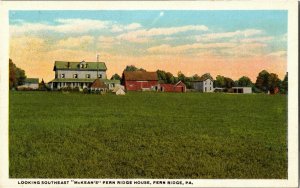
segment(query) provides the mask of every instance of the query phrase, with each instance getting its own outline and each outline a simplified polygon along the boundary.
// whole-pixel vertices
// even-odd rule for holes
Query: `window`
[[[98,78],[102,78],[102,74],[100,74],[99,73]]]
[[[78,74],[74,74],[73,77],[74,78],[78,78]]]
[[[61,78],[65,78],[65,74],[61,74]]]
[[[85,64],[85,68],[89,67],[88,66],[88,64]]]
[[[80,68],[84,68],[84,64],[82,64],[81,63]]]
[[[90,78],[90,74],[86,74],[86,78]]]

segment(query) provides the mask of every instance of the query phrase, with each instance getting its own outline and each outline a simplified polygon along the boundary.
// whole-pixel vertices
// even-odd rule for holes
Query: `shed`
[[[99,79],[95,79],[94,81],[90,86],[90,90],[93,91],[106,91],[108,90],[106,84],[98,78]]]
[[[117,88],[113,91],[116,95],[125,95],[125,91],[120,87],[119,87]]]
[[[246,94],[252,93],[252,88],[250,87],[232,87],[233,93],[237,93]]]
[[[174,84],[160,84],[154,87],[156,91],[169,92],[186,92],[186,85],[181,81],[177,82],[177,83],[173,85]]]

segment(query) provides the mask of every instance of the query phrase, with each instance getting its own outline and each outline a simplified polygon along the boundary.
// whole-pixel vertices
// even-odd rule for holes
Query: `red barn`
[[[126,90],[129,91],[150,90],[152,86],[154,86],[158,84],[158,77],[156,72],[137,71],[124,71],[123,73],[124,85]]]
[[[174,85],[172,84],[160,84],[160,90],[164,92],[186,92],[186,85],[181,81],[180,81]]]

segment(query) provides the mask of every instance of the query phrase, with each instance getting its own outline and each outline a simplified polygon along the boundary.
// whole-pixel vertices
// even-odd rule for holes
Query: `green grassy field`
[[[173,93],[130,93],[125,96],[105,95],[87,95],[80,93],[73,93],[65,94],[57,92],[10,92],[9,122],[10,172],[10,178],[223,178],[287,178],[287,97],[258,94],[247,95],[187,93],[183,94]]]

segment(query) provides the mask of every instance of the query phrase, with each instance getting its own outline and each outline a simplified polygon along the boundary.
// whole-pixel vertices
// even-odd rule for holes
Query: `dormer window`
[[[90,78],[90,74],[86,74],[86,78]]]
[[[87,63],[86,65],[85,61],[82,61],[80,64],[80,68],[87,68]]]
[[[99,73],[98,78],[102,78],[102,74],[100,74]]]
[[[78,74],[74,74],[73,77],[74,78],[78,78]]]
[[[65,78],[65,74],[61,74],[61,78]]]

